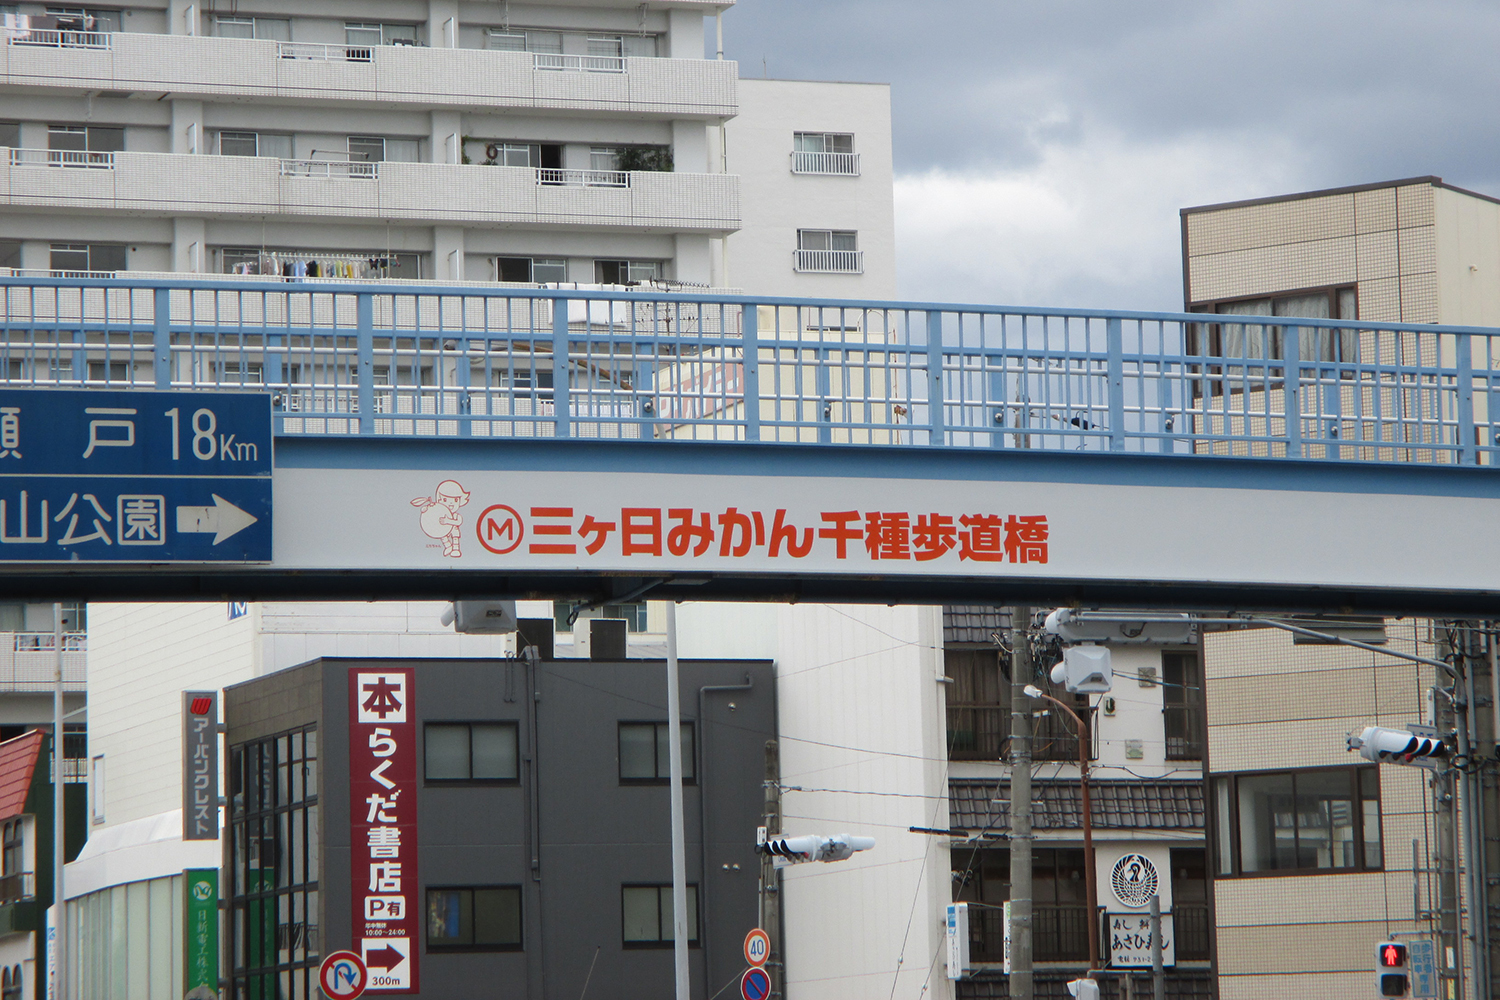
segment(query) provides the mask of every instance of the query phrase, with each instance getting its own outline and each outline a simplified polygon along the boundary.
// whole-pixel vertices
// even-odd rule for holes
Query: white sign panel
[[[1107,917],[1107,931],[1111,966],[1116,967],[1152,967],[1152,923],[1149,914],[1108,912]],[[1161,916],[1163,966],[1175,966],[1175,937],[1172,915],[1164,912]]]
[[[689,572],[1196,582],[1482,591],[1500,591],[1500,502],[1479,497],[1183,486],[662,473],[277,468],[275,569],[577,571],[641,574]],[[1452,545],[1453,525],[1463,525],[1465,544]]]

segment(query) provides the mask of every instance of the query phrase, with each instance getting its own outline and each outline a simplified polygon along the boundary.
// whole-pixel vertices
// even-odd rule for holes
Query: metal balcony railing
[[[624,74],[628,63],[623,57],[609,57],[582,55],[543,53],[533,53],[534,68],[540,70]]]
[[[1211,959],[1211,926],[1208,906],[1174,902],[1172,910],[1172,929],[1176,936],[1176,958],[1180,961],[1206,961]]]
[[[1200,707],[1193,705],[1169,705],[1163,708],[1164,729],[1166,743],[1165,760],[1202,760],[1204,744],[1203,721]]]
[[[105,152],[19,148],[10,148],[9,153],[9,160],[12,166],[29,167],[56,167],[111,170],[115,169],[115,153]]]
[[[1086,961],[1088,957],[1088,906],[1033,903],[1033,958],[1037,961]],[[1002,910],[999,904],[976,904],[971,904],[969,909],[971,961],[997,963],[1004,960],[1005,929]]]
[[[32,46],[62,48],[82,48],[107,50],[111,48],[111,33],[68,30],[36,29],[27,29],[8,32],[0,30],[5,35],[7,44],[15,46]]]
[[[89,364],[121,364],[151,388],[244,389],[236,372],[259,371],[263,388],[287,400],[303,392],[311,409],[278,414],[278,433],[586,437],[1209,456],[1377,463],[1500,464],[1500,329],[1277,317],[1286,356],[1260,358],[1197,352],[1207,317],[1197,314],[763,297],[650,290],[535,289],[496,284],[209,279],[203,276],[139,277],[124,273],[111,279],[0,276],[0,380],[9,385],[89,384]],[[1301,357],[1297,339],[1337,331],[1342,357],[1324,362]],[[377,413],[374,386],[357,373],[389,368],[394,412]],[[651,174],[637,174],[630,197],[646,193]],[[535,187],[528,169],[523,190],[584,193]],[[514,168],[472,168],[473,176]]]
[[[0,877],[0,905],[9,904],[31,899],[35,897],[35,878],[33,872],[19,872]]]
[[[853,250],[810,250],[800,249],[793,252],[794,258],[794,269],[799,272],[810,273],[863,273],[863,251]]]
[[[1010,707],[978,705],[950,705],[947,709],[949,760],[1005,760],[1009,754]],[[1039,761],[1076,762],[1078,758],[1078,746],[1071,721],[1054,714],[1036,715],[1033,721],[1032,758]]]
[[[536,168],[537,181],[539,185],[628,188],[630,184],[630,175],[627,171],[607,170]]]
[[[799,174],[812,174],[857,176],[861,173],[859,153],[795,151],[791,154],[791,172]]]
[[[332,179],[375,179],[378,175],[379,162],[332,161],[301,159],[281,159],[279,163],[281,176]]]
[[[281,41],[277,43],[277,56],[282,59],[306,60],[332,62],[353,62],[368,63],[373,61],[373,47],[365,46]]]

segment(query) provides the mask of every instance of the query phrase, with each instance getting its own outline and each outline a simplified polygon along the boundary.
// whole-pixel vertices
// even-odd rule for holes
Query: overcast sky
[[[1187,206],[1430,174],[1460,186],[1500,196],[1500,5],[1488,0],[935,0],[922,4],[867,0],[742,0],[725,15],[726,57],[740,60],[743,75],[801,79],[879,81],[892,84],[898,279],[900,297],[992,303],[1181,309],[1179,208]]]

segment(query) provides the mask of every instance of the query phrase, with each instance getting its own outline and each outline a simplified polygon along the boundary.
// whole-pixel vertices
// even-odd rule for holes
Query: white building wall
[[[940,611],[932,607],[827,606],[805,605],[759,606],[695,604],[681,606],[679,647],[682,656],[773,656],[776,665],[785,834],[846,833],[876,837],[876,847],[845,862],[788,867],[782,874],[788,1000],[838,1000],[882,996],[950,996],[938,946],[942,937],[941,916],[951,892],[947,839],[908,832],[910,826],[947,827]]]
[[[895,297],[894,217],[889,85],[741,79],[739,92],[740,112],[725,125],[725,170],[741,177],[742,228],[726,239],[728,262],[723,283],[756,294],[879,299]],[[856,230],[864,261],[863,274],[815,274],[794,272],[793,259],[799,228]],[[861,171],[858,176],[793,174],[790,166],[794,131],[853,133]]]

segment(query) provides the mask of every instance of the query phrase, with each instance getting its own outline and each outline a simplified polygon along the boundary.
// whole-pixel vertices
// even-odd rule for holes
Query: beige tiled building
[[[1369,764],[1345,749],[1346,735],[1371,724],[1398,727],[1424,721],[1435,668],[1348,647],[1295,645],[1287,633],[1258,630],[1210,633],[1203,643],[1208,730],[1211,859],[1219,994],[1225,1000],[1273,995],[1363,998],[1375,995],[1374,946],[1393,934],[1434,933],[1439,881],[1431,872],[1439,833],[1424,770]],[[1500,201],[1426,177],[1182,210],[1185,307],[1194,312],[1411,323],[1500,325]],[[1205,324],[1188,353],[1261,360],[1262,381],[1218,390],[1224,408],[1276,420],[1286,411],[1278,373],[1264,361],[1293,356],[1280,325]],[[1414,334],[1375,334],[1359,330],[1319,333],[1304,327],[1297,355],[1331,371],[1341,361],[1426,357],[1429,343]],[[1434,658],[1441,656],[1429,621],[1387,620],[1388,649]],[[1399,446],[1377,456],[1389,460],[1452,460],[1439,451]],[[1489,996],[1469,989],[1471,949],[1464,944],[1457,957],[1464,996]],[[1416,419],[1410,436],[1394,435],[1395,441],[1426,441]],[[1493,361],[1476,356],[1475,367],[1491,367]]]

